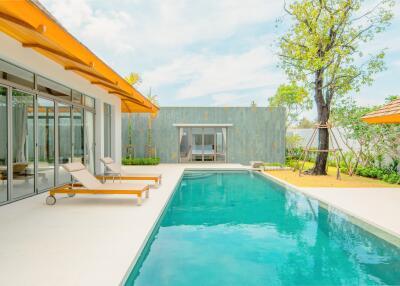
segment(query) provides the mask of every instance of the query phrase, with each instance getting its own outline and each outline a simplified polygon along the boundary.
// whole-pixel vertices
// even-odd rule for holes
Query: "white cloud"
[[[244,92],[253,93],[253,90],[265,91],[265,89],[277,88],[275,87],[284,81],[284,75],[274,68],[276,64],[276,59],[269,49],[263,46],[259,46],[240,54],[216,55],[189,55],[176,60],[171,63],[157,68],[144,74],[145,83],[150,83],[157,88],[161,88],[166,85],[180,85],[175,96],[179,99],[188,99],[206,96],[212,96],[215,105],[225,105],[228,98],[235,102],[246,95],[238,94]]]
[[[72,0],[44,0],[44,4],[66,28],[70,30],[85,43],[96,46],[105,46],[112,50],[116,47],[131,50],[150,50],[168,48],[178,48],[198,42],[227,37],[233,34],[242,26],[262,22],[270,21],[276,18],[276,14],[282,6],[281,1],[250,0],[246,1],[236,0],[211,0],[195,1],[173,0],[150,0],[146,2],[113,1],[114,5],[109,5],[104,1]]]

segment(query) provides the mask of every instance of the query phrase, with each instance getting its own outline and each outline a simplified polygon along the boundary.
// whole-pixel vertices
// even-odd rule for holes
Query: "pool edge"
[[[361,217],[355,214],[348,210],[342,208],[308,193],[294,185],[273,176],[267,173],[258,171],[258,173],[262,176],[269,179],[282,186],[287,190],[300,193],[308,197],[317,201],[323,207],[327,210],[334,209],[348,216],[349,221],[376,236],[396,246],[396,247],[400,247],[400,236],[390,230],[367,219]]]

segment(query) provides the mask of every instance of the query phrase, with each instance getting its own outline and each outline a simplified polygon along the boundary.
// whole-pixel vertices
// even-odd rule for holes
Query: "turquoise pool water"
[[[125,285],[143,285],[147,286],[178,285],[239,285],[243,286],[258,285],[378,285],[383,284],[400,285],[400,249],[349,222],[346,216],[336,211],[328,211],[315,201],[297,193],[289,191],[257,174],[246,172],[186,172],[184,177],[159,222],[128,279]]]

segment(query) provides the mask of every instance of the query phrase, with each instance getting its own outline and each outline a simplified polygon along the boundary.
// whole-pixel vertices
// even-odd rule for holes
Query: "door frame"
[[[201,156],[202,160],[200,161],[193,161],[192,159],[192,155],[189,156],[189,158],[188,163],[194,163],[192,162],[201,163],[226,163],[227,161],[227,146],[228,146],[227,142],[227,138],[225,138],[224,145],[224,161],[217,161],[216,138],[216,128],[225,128],[226,134],[228,134],[228,128],[226,127],[194,126],[178,126],[178,151],[179,157],[178,162],[181,163],[185,163],[187,162],[182,162],[182,158],[180,154],[180,137],[181,129],[188,129],[188,145],[190,149],[193,147],[193,136],[192,129],[194,128],[198,128],[202,130],[202,134],[201,132],[202,138],[202,152]],[[213,133],[212,133],[214,140],[214,149],[213,160],[211,161],[205,161],[204,158],[204,134],[205,136],[204,129],[207,129],[205,128],[213,129]],[[210,135],[212,134],[210,133],[206,133]]]

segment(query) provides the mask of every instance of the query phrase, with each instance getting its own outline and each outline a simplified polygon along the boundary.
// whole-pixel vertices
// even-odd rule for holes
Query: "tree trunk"
[[[316,72],[315,85],[315,99],[317,107],[318,115],[318,122],[321,124],[325,124],[328,122],[330,111],[330,107],[325,101],[322,88],[323,86],[323,71],[321,70]],[[314,175],[327,175],[326,170],[327,161],[328,157],[328,152],[318,152],[315,166],[311,173]],[[320,128],[318,131],[318,150],[329,150],[329,133],[327,128]]]

